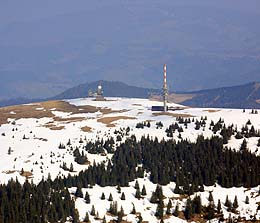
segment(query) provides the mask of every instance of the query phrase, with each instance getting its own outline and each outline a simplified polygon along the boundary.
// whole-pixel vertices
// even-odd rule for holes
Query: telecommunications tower
[[[166,69],[166,64],[164,64],[164,81],[162,91],[163,89],[163,98],[164,108],[164,112],[166,112],[168,110],[167,105],[168,90],[167,85]]]

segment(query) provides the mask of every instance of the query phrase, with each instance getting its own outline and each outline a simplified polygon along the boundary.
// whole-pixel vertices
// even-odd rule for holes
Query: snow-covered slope
[[[167,127],[176,121],[176,117],[192,118],[199,120],[203,117],[206,123],[206,127],[195,130],[195,122],[190,123],[181,134],[182,139],[186,138],[194,142],[199,134],[209,138],[213,133],[209,128],[211,121],[216,122],[221,118],[228,125],[233,124],[239,129],[250,120],[249,127],[253,125],[256,129],[260,129],[260,114],[252,114],[252,110],[190,108],[174,104],[168,104],[174,110],[164,113],[151,111],[151,105],[161,105],[161,102],[144,99],[109,98],[105,101],[96,101],[91,98],[83,98],[56,102],[48,102],[0,109],[0,114],[5,117],[0,128],[0,153],[1,157],[0,168],[0,183],[5,183],[12,178],[16,178],[23,183],[26,178],[33,180],[37,184],[41,179],[49,176],[53,179],[59,176],[65,176],[69,174],[77,174],[80,170],[84,170],[95,161],[96,163],[110,159],[112,155],[108,154],[96,155],[87,153],[88,161],[85,165],[80,165],[74,161],[73,151],[77,146],[80,150],[85,142],[112,137],[116,137],[115,130],[130,128],[129,135],[135,134],[139,140],[143,135],[149,135],[150,137],[167,138],[165,131]],[[108,187],[102,188],[96,185],[92,189],[88,189],[91,199],[91,204],[85,204],[84,199],[76,198],[76,204],[81,218],[84,218],[86,211],[90,211],[92,204],[98,209],[101,219],[109,207],[107,199],[100,201],[100,195],[105,191],[106,199],[111,191],[115,200],[118,200],[119,206],[123,206],[126,215],[125,219],[131,222],[136,222],[136,216],[128,214],[132,211],[132,203],[135,203],[136,209],[142,213],[143,219],[153,223],[157,221],[154,215],[156,206],[150,203],[149,199],[156,186],[149,181],[149,176],[138,180],[140,185],[145,185],[148,195],[143,199],[137,200],[134,196],[135,191],[133,181],[128,188],[122,188],[127,200],[121,201],[115,187]],[[248,190],[241,188],[224,189],[217,185],[214,187],[205,187],[205,192],[201,192],[202,202],[206,205],[209,191],[213,191],[214,199],[220,199],[223,205],[227,194],[232,201],[236,194],[238,198],[240,215],[248,217],[256,214],[257,202],[260,202],[260,197],[256,196],[259,188],[252,188]],[[248,147],[253,153],[260,154],[257,144],[259,137],[252,137],[247,139]],[[179,197],[173,191],[175,182],[163,187],[164,195],[168,198]],[[236,139],[233,135],[226,146],[239,150],[243,139]],[[148,128],[136,128],[136,124],[149,121],[152,125]],[[183,222],[174,216],[164,222]],[[61,167],[65,162],[68,167],[73,166],[73,173]],[[173,139],[179,140],[179,132],[173,133]],[[250,204],[245,204],[246,195],[250,196]],[[162,122],[163,128],[157,128],[156,122]],[[185,202],[185,198],[183,201],[176,199],[182,206]],[[224,210],[224,216],[228,217],[228,212]],[[59,148],[61,144],[66,146],[63,149]],[[76,188],[70,188],[72,193]],[[113,217],[107,215],[107,220]],[[92,216],[92,222],[96,222]],[[84,194],[86,189],[82,189]]]

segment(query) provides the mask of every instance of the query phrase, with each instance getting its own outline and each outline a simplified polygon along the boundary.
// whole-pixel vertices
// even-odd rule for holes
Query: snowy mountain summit
[[[78,211],[79,221],[89,222],[180,222],[233,221],[238,218],[241,222],[260,220],[260,157],[260,114],[258,110],[192,108],[172,103],[168,105],[170,109],[166,112],[151,111],[151,107],[163,104],[160,102],[147,99],[112,98],[102,101],[95,101],[92,97],[68,100],[43,102],[0,108],[0,153],[1,157],[0,168],[0,184],[7,184],[10,179],[17,179],[21,184],[27,180],[37,185],[45,180],[62,184],[68,189]],[[65,220],[70,223],[71,218]]]

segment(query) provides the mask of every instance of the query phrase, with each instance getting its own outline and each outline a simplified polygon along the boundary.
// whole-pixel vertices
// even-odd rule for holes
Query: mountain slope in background
[[[87,96],[89,90],[92,90],[92,92],[96,91],[97,87],[100,83],[102,83],[103,91],[104,91],[104,95],[108,97],[118,97],[139,98],[147,98],[152,94],[159,94],[160,90],[156,89],[144,88],[133,86],[128,85],[124,83],[116,81],[94,81],[96,82],[87,83],[79,85],[75,87],[71,88],[56,96],[49,99],[54,99],[56,100],[61,99],[65,99],[82,98]]]
[[[197,107],[212,107],[235,108],[260,108],[260,83],[256,82],[245,84],[245,85],[229,87],[218,88],[214,89],[191,92],[189,94],[195,95],[191,99],[185,100],[182,103],[185,105]]]
[[[199,107],[232,108],[260,108],[260,83],[256,82],[252,82],[244,85],[229,87],[218,88],[199,91],[170,93],[169,96],[169,101],[182,104],[188,106],[195,107]],[[105,81],[94,81],[96,82],[87,83],[76,86],[67,90],[56,96],[50,98],[40,99],[32,99],[22,98],[14,99],[10,100],[0,101],[0,107],[11,105],[29,103],[38,101],[55,100],[69,99],[78,98],[83,98],[88,96],[88,91],[92,89],[93,93],[101,82],[103,87],[105,97],[116,97],[139,98],[150,98],[157,100],[161,100],[161,89],[144,88],[133,86],[131,86],[121,82]]]
[[[211,89],[199,91],[175,93],[169,95],[169,100],[176,103],[181,103],[184,105],[195,107],[202,107],[245,108],[260,108],[260,83],[256,82],[252,82],[244,85]],[[161,90],[159,89],[139,88],[141,87],[130,86],[121,82],[98,81],[96,82],[88,83],[77,86],[67,90],[64,92],[50,99],[62,99],[75,98],[86,97],[89,89],[94,90],[96,89],[100,82],[102,82],[103,89],[104,91],[104,95],[108,97],[119,97],[142,98],[147,98],[152,95],[155,99],[160,99]]]

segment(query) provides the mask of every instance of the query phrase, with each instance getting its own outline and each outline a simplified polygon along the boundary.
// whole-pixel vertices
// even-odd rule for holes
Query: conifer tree
[[[88,223],[89,221],[90,223],[89,215],[87,211],[84,219],[84,222]]]
[[[249,204],[249,198],[250,197],[246,196],[245,203],[248,204]]]
[[[178,181],[176,181],[176,185],[174,191],[174,193],[178,194],[182,194],[184,192],[180,189]]]
[[[118,223],[122,222],[124,214],[124,211],[122,205],[121,208],[117,215],[118,219],[117,220]]]
[[[160,200],[157,206],[157,207],[156,211],[155,216],[160,219],[163,217],[164,209],[164,207],[163,200]]]
[[[231,215],[230,213],[227,221],[227,223],[233,223],[234,222],[231,216]]]
[[[226,195],[226,199],[224,204],[227,208],[228,207],[230,206],[230,202],[228,196],[229,195]]]
[[[90,204],[90,197],[88,192],[86,192],[85,196],[85,200],[87,204]]]
[[[199,189],[200,192],[204,192],[204,187],[205,186],[201,185],[200,184]]]
[[[167,206],[166,213],[167,215],[171,214],[172,203],[170,199],[169,200]]]
[[[214,209],[215,205],[214,206],[214,201],[213,197],[212,192],[209,192],[209,196],[208,201],[209,199],[209,204],[210,208]]]
[[[72,223],[79,223],[79,214],[77,210],[76,210],[72,212]]]
[[[142,197],[143,196],[146,196],[147,195],[145,186],[144,184],[141,192]]]
[[[157,199],[158,200],[156,195],[155,192],[152,192],[152,194],[150,200],[151,203],[157,203]]]
[[[113,197],[111,193],[110,194],[108,200],[109,201],[113,201]]]
[[[158,200],[162,200],[163,198],[163,194],[162,187],[159,185],[157,185],[155,192],[156,195]]]
[[[208,212],[206,216],[207,219],[209,220],[213,219],[215,215],[214,214],[214,209],[213,208],[209,208]]]
[[[83,195],[81,187],[77,187],[77,189],[75,193],[75,196],[78,197],[83,198]]]
[[[92,208],[90,214],[91,216],[95,216],[95,214],[96,214],[94,205],[92,205]]]
[[[98,210],[97,212],[94,219],[96,220],[100,219]]]
[[[137,189],[135,190],[140,189],[138,181],[136,179],[135,184],[134,188]]]
[[[247,143],[246,139],[244,139],[241,145],[240,150],[241,151],[246,151],[247,149]]]
[[[117,188],[117,192],[120,193],[121,193],[121,188],[118,184]]]
[[[105,200],[105,196],[104,192],[102,192],[101,199],[101,200]]]
[[[194,200],[192,202],[192,207],[194,211],[194,213],[199,214],[201,214],[202,210],[201,197],[199,196],[195,196]]]
[[[131,213],[132,214],[136,214],[136,211],[134,203],[132,203],[133,207]]]
[[[231,205],[231,203],[228,197],[228,196],[227,194],[226,199],[224,205],[226,206],[228,211],[230,211]]]
[[[220,214],[221,212],[221,203],[219,198],[218,200],[217,209],[217,213]]]
[[[70,165],[69,172],[73,172],[74,170],[73,164],[71,163]]]
[[[116,200],[115,202],[111,202],[110,205],[109,211],[107,211],[113,215],[117,215],[118,213],[118,206]]]
[[[124,191],[121,196],[121,200],[125,200],[126,199],[125,196]]]
[[[138,187],[136,190],[135,198],[140,199],[141,197],[140,189]]]
[[[192,205],[191,200],[189,197],[186,202],[186,206],[184,212],[185,218],[188,220],[192,218],[193,214]]]
[[[176,217],[180,216],[179,215],[179,206],[178,201],[177,203],[174,210],[173,215]]]
[[[233,204],[233,208],[236,209],[238,208],[238,205],[237,196],[235,196]]]

